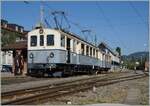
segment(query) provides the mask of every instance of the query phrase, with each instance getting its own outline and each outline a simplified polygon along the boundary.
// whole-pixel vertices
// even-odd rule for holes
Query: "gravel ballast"
[[[95,92],[93,92],[93,89],[83,92],[78,92],[80,93],[73,94],[69,96],[66,96],[55,99],[57,100],[50,101],[44,104],[51,105],[63,105],[67,104],[80,105],[94,104],[109,103],[123,104],[130,105],[149,105],[149,88],[148,86],[149,82],[149,78],[147,77],[145,78],[139,79],[122,82],[106,86],[96,88]],[[132,90],[133,91],[135,91],[131,93],[133,94],[130,94]],[[135,97],[134,99],[131,97]]]

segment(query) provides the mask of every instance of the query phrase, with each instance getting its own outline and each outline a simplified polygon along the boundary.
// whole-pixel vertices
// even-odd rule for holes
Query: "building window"
[[[47,35],[47,46],[51,46],[54,45],[54,35]]]
[[[4,27],[7,28],[7,24],[5,22]]]
[[[40,35],[40,46],[44,46],[44,35]]]
[[[37,36],[31,36],[31,44],[29,45],[33,46],[37,46]]]
[[[18,26],[16,26],[16,31],[18,31]]]
[[[23,28],[21,28],[20,31],[23,32]]]
[[[65,47],[65,36],[63,35],[61,35],[61,47]]]

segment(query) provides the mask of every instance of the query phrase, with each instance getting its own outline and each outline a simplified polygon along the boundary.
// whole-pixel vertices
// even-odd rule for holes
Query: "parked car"
[[[10,65],[2,65],[2,69],[1,72],[11,72],[12,74],[12,66]]]

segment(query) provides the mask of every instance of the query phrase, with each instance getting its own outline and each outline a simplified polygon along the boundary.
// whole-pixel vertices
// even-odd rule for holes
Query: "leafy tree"
[[[1,36],[2,34],[1,39],[2,43],[2,47],[6,45],[15,43],[16,42],[16,38],[21,36],[22,35],[15,32],[10,31],[3,29],[1,31]]]
[[[121,55],[121,48],[119,47],[117,47],[116,50],[119,54],[120,57]]]

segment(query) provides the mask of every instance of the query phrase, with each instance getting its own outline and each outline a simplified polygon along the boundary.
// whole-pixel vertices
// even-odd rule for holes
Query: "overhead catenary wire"
[[[114,34],[114,35],[118,35],[118,33],[116,31],[113,25],[109,19],[106,15],[101,6],[99,2],[98,4],[97,0],[96,3],[95,1],[96,5],[100,12],[103,16],[108,25],[112,30]],[[118,38],[120,42],[124,48],[129,49],[127,47],[120,38],[119,35]],[[118,43],[117,42],[119,41],[116,41],[117,45]],[[117,40],[116,38],[115,40]]]
[[[132,1],[129,1],[129,4],[137,16],[140,18],[141,22],[145,24],[146,26],[147,28],[148,26],[148,22],[145,21],[142,16],[138,10],[134,5]],[[147,19],[147,21],[148,21],[148,20]]]
[[[63,15],[66,22],[68,26],[67,30],[68,29],[72,28],[71,27],[70,23],[76,26],[80,31],[81,33],[84,28],[82,27],[80,27],[82,26],[78,24],[71,21],[67,18],[65,14]],[[49,9],[52,11],[56,11],[54,9],[45,3],[43,1],[43,5],[44,5]],[[63,18],[61,16],[61,20],[60,22],[62,25]],[[94,41],[96,42],[97,40]],[[94,38],[96,39],[96,37]],[[56,19],[55,18],[55,20],[56,20]],[[95,34],[95,36],[96,36],[96,35]]]

